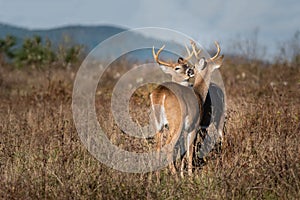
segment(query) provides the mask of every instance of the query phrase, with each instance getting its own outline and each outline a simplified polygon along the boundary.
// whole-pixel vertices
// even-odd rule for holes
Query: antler
[[[192,40],[190,40],[190,42],[192,46],[193,52],[196,58],[199,59],[200,59],[198,55],[200,54],[202,50],[197,48],[196,43]]]
[[[159,55],[164,48],[166,46],[164,45],[157,51],[159,52],[155,53],[154,47],[154,45],[152,50],[153,56],[155,60],[158,64],[174,68],[176,65],[175,63],[170,63],[159,60]]]
[[[220,53],[221,50],[218,42],[216,41],[215,40],[215,44],[217,48],[217,53],[210,59],[213,61],[217,59],[219,57]]]
[[[184,60],[187,61],[191,59],[193,55],[193,52],[191,53],[188,47],[186,46],[188,45],[185,45],[188,55],[185,59],[184,57]]]
[[[199,56],[198,56],[201,52],[202,50],[201,49],[199,50],[196,45],[196,43],[192,40],[191,39],[191,43],[194,54],[197,59],[199,59]],[[216,41],[215,40],[215,44],[217,48],[217,52],[211,59],[212,61],[216,60],[219,56],[221,51],[219,43]]]
[[[155,60],[158,64],[174,68],[175,67],[179,64],[187,63],[192,57],[193,56],[193,52],[191,53],[189,49],[188,49],[186,45],[186,47],[187,53],[188,51],[188,56],[185,58],[183,58],[182,63],[169,63],[158,59],[159,55],[164,48],[165,46],[164,44],[157,52],[156,54],[154,48],[154,46],[152,50],[153,56]]]

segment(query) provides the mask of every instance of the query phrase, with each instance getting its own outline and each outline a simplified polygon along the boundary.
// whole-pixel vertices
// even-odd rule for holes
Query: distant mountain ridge
[[[76,44],[80,44],[84,45],[87,51],[91,50],[98,44],[102,41],[116,34],[126,30],[126,29],[113,26],[106,25],[96,26],[86,26],[78,25],[68,26],[42,30],[34,29],[33,30],[0,23],[0,38],[4,38],[8,35],[12,35],[18,38],[17,39],[18,43],[20,43],[26,38],[31,37],[35,35],[41,36],[43,40],[47,38],[52,42],[53,46],[56,46],[63,41],[65,36],[69,37],[71,43]]]
[[[0,38],[5,38],[8,34],[17,37],[17,46],[21,45],[25,38],[30,38],[36,35],[41,37],[44,42],[46,38],[50,40],[54,48],[58,47],[60,44],[64,44],[66,36],[69,40],[69,42],[72,46],[76,44],[83,45],[86,53],[88,53],[100,43],[108,38],[129,29],[121,28],[116,26],[110,25],[89,26],[77,25],[67,26],[49,29],[40,30],[36,29],[29,29],[0,23]],[[126,36],[121,40],[119,38],[111,42],[112,46],[104,51],[106,56],[113,55],[122,55],[122,49],[133,49],[133,51],[126,54],[125,56],[127,59],[140,60],[149,60],[153,62],[152,47],[160,48],[162,45],[166,45],[167,49],[176,49],[180,48],[184,52],[186,51],[184,46],[171,40],[165,40],[149,37],[137,32],[132,32],[132,34],[125,34]],[[167,60],[177,60],[178,56],[174,54],[163,51],[160,58]],[[135,51],[137,46],[146,46],[149,48]]]

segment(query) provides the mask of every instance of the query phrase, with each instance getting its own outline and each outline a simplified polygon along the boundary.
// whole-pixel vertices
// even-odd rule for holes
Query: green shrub
[[[56,59],[56,55],[52,48],[51,42],[47,39],[44,45],[42,42],[42,40],[40,36],[34,36],[33,38],[29,38],[25,39],[21,47],[22,48],[17,49],[14,54],[14,60],[13,58],[14,63],[17,67],[21,67],[29,65],[33,67],[33,68],[38,67],[42,67],[49,64],[53,63]]]

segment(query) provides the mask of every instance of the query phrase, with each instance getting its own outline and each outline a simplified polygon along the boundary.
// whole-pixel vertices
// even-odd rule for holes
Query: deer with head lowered
[[[165,143],[166,145],[172,142],[173,147],[169,153],[168,151],[168,158],[171,162],[173,159],[173,152],[175,145],[179,138],[182,138],[186,152],[182,156],[180,172],[183,177],[184,161],[186,158],[187,162],[188,175],[192,175],[192,162],[194,145],[193,144],[195,140],[197,131],[198,131],[203,112],[203,104],[206,98],[211,78],[212,73],[215,69],[219,68],[223,60],[223,56],[219,56],[220,52],[220,48],[218,43],[216,43],[218,50],[215,56],[209,59],[202,58],[197,60],[194,69],[195,81],[193,87],[187,87],[179,81],[172,82],[168,82],[158,86],[151,94],[150,96],[152,112],[152,116],[154,120],[153,124],[157,133],[155,138],[157,146],[156,145],[158,153],[162,146],[162,141],[163,135],[166,131],[165,127],[168,126],[168,135]],[[159,60],[159,55],[163,48],[163,46],[156,54],[153,47],[153,50],[154,59],[158,64],[166,66],[176,71],[176,67],[178,64],[169,63]],[[169,166],[172,174],[176,172],[175,167],[172,162]],[[192,55],[196,53],[198,57],[199,52],[193,51]],[[190,77],[185,74],[187,76],[183,83]],[[178,78],[176,73],[173,78]],[[186,58],[182,60],[186,63]],[[182,62],[180,66],[182,67]]]

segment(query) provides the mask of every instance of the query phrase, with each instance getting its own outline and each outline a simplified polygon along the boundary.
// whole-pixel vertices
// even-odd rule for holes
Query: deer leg
[[[172,147],[168,153],[167,158],[168,156],[168,162],[170,163],[169,166],[170,171],[172,175],[176,175],[176,171],[175,164],[173,160],[174,154],[174,150],[176,143],[176,141],[173,145],[172,143]],[[172,140],[175,135],[176,130],[172,129],[168,131],[170,132],[169,133],[166,141],[166,145],[171,143]]]
[[[156,134],[155,139],[157,146],[156,145],[157,151],[157,160],[160,164],[161,160],[161,151],[160,153],[162,142],[162,132],[160,131]],[[160,181],[160,172],[158,169],[156,172],[157,183],[161,182]]]
[[[187,146],[185,144],[187,135],[186,132],[184,132],[180,141],[181,158],[180,173],[181,178],[185,177],[184,176],[183,172],[184,170],[185,159],[186,153],[186,148]]]
[[[188,134],[187,139],[187,143],[188,145],[187,150],[187,154],[186,156],[188,160],[187,162],[188,174],[190,177],[192,174],[192,166],[193,168],[192,164],[193,158],[194,142],[196,135],[196,131],[194,130]]]

